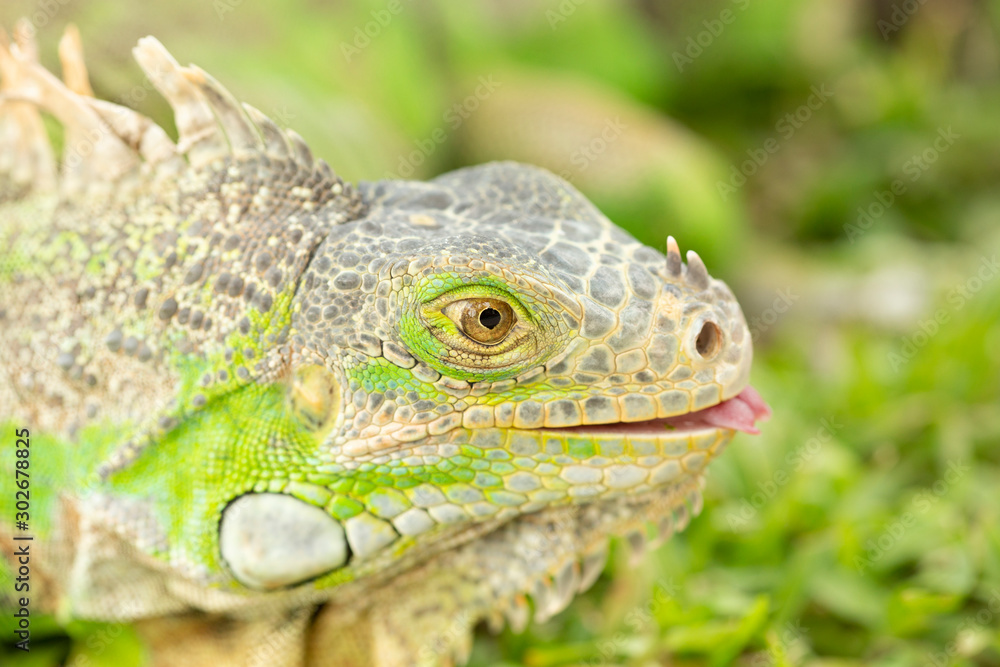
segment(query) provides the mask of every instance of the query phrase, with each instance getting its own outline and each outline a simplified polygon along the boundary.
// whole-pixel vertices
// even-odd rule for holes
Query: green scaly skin
[[[0,398],[5,452],[16,427],[31,429],[33,605],[67,623],[75,619],[129,622],[145,643],[150,664],[275,665],[441,665],[464,660],[476,621],[520,627],[560,611],[599,575],[611,535],[643,535],[651,521],[664,538],[699,510],[701,472],[732,438],[735,430],[677,419],[739,395],[747,387],[752,351],[744,317],[727,286],[709,277],[696,255],[683,264],[674,244],[666,257],[619,230],[567,183],[537,168],[503,162],[454,172],[429,182],[344,183],[297,138],[236,101],[201,69],[180,67],[154,39],[140,41],[135,57],[176,111],[179,144],[139,114],[72,93],[32,61],[29,41],[0,46],[1,91],[17,99],[0,106]],[[479,343],[450,306],[485,298],[510,306],[510,332],[497,344]],[[52,112],[65,126],[65,152],[58,175],[36,108]],[[14,499],[5,489],[0,501],[0,545],[12,560]],[[4,456],[4,479],[13,479],[14,457]]]

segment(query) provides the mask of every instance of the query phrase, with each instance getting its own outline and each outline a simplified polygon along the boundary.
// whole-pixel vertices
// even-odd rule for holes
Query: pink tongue
[[[737,397],[747,404],[752,409],[757,420],[766,421],[771,417],[772,413],[771,409],[757,391],[756,389],[748,385]]]
[[[755,426],[755,421],[768,419],[771,415],[771,410],[756,390],[748,385],[740,394],[717,405],[676,419],[686,425],[703,425],[737,430],[752,434],[759,434],[759,430]]]

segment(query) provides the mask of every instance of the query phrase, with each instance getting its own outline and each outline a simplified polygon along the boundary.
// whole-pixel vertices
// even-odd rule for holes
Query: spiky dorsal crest
[[[304,140],[292,130],[283,130],[260,111],[240,102],[208,73],[196,66],[183,66],[153,37],[142,38],[132,52],[152,85],[166,98],[173,112],[179,139],[175,145],[165,130],[145,116],[125,106],[94,98],[90,85],[78,30],[68,27],[58,49],[64,77],[62,82],[39,64],[32,25],[23,19],[16,27],[12,43],[0,28],[0,184],[0,201],[31,192],[58,190],[64,198],[92,188],[112,185],[137,174],[175,175],[181,170],[205,170],[222,162],[274,160],[282,163],[293,162],[296,169],[313,173],[313,187],[327,186],[334,195],[350,194],[349,189],[322,160],[315,160]],[[39,110],[52,114],[65,128],[64,152],[58,169]]]

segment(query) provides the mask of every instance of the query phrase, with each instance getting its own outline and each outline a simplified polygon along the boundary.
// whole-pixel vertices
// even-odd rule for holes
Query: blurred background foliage
[[[460,166],[498,159],[529,161],[562,174],[637,238],[661,248],[668,233],[705,257],[713,274],[726,279],[740,298],[758,346],[754,380],[776,414],[757,439],[742,435],[709,473],[704,514],[634,567],[621,544],[599,583],[565,612],[523,634],[478,632],[472,665],[824,665],[999,665],[1000,661],[1000,164],[1000,2],[993,0],[518,0],[464,1],[175,0],[167,4],[100,0],[3,0],[0,23],[27,15],[38,29],[44,62],[55,69],[58,36],[69,21],[80,26],[97,95],[133,105],[171,128],[169,109],[144,83],[129,54],[138,37],[154,33],[182,61],[197,62],[243,99],[303,135],[317,153],[348,179],[427,178]],[[83,640],[72,649],[79,657],[91,650]]]

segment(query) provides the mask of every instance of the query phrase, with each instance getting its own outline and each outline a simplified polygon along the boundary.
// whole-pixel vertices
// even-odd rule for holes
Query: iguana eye
[[[458,300],[445,307],[442,312],[453,321],[461,332],[474,341],[483,345],[497,345],[506,338],[517,320],[516,316],[510,305],[500,299],[485,297]]]
[[[529,290],[515,293],[490,278],[478,283],[457,285],[445,291],[440,289],[458,281],[450,276],[428,278],[421,286],[430,293],[413,308],[404,309],[399,324],[399,332],[413,354],[442,374],[474,382],[486,379],[496,380],[513,374],[536,362],[550,350],[553,342],[562,332],[563,319],[555,315],[548,303],[540,300]]]

